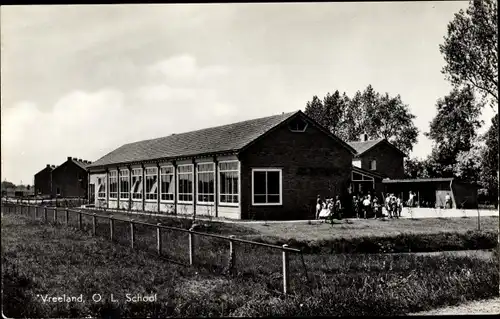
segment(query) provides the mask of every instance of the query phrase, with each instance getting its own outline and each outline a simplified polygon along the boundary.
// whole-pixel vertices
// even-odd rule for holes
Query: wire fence
[[[233,236],[225,236],[186,229],[158,224],[154,224],[139,220],[119,218],[109,214],[99,214],[80,209],[62,208],[4,202],[2,206],[2,212],[24,215],[34,220],[40,220],[50,224],[65,225],[87,233],[93,236],[104,237],[118,244],[124,245],[159,256],[166,260],[188,266],[202,267],[210,271],[220,274],[227,274],[232,276],[265,278],[268,284],[268,288],[285,294],[294,293],[301,293],[307,290],[312,293],[312,288],[306,265],[301,250],[292,248],[287,245],[280,246],[256,242],[237,238]]]

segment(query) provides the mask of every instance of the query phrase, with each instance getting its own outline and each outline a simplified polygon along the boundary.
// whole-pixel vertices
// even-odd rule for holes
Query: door
[[[90,187],[89,190],[89,204],[95,204],[95,195],[96,197],[95,190],[95,185],[96,184],[92,183],[88,186]]]

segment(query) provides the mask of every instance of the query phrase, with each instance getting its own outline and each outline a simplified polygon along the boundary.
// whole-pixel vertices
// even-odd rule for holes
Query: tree
[[[479,140],[475,142],[473,147],[468,151],[462,151],[457,154],[456,162],[457,162],[453,169],[454,176],[466,181],[471,182],[478,184],[480,180],[481,166],[481,155],[483,151],[483,147],[481,146]]]
[[[480,92],[484,98],[489,98],[491,107],[498,105],[498,48],[497,1],[493,0],[472,0],[465,12],[462,10],[455,14],[454,18],[448,25],[447,34],[444,38],[444,43],[439,46],[440,52],[443,54],[446,64],[441,71],[454,86],[458,87],[466,85],[471,85]]]
[[[322,101],[316,96],[309,102],[306,105],[305,113],[310,116],[345,141],[357,141],[362,133],[367,133],[371,139],[384,138],[388,140],[405,153],[409,153],[417,140],[418,130],[412,120],[416,117],[410,113],[408,106],[403,103],[400,96],[390,97],[388,94],[382,95],[376,92],[370,84],[363,92],[357,92],[351,100],[345,93],[341,94],[338,90],[332,94],[328,93]]]
[[[2,181],[1,186],[2,189],[13,188],[15,188],[15,184],[11,183],[13,182],[6,181]]]
[[[407,158],[404,162],[404,169],[405,177],[414,179],[417,178],[428,178],[430,177],[428,173],[427,166],[427,161],[425,160],[421,160],[417,158]]]
[[[485,145],[481,158],[482,169],[480,173],[480,180],[483,187],[485,187],[494,198],[495,202],[497,200],[498,188],[498,176],[499,144],[498,131],[499,133],[498,118],[498,113],[492,118],[492,124],[488,130],[484,135]]]
[[[455,89],[448,95],[443,98],[438,100],[436,105],[438,112],[430,124],[430,130],[424,134],[434,141],[433,149],[429,159],[432,164],[436,164],[441,167],[435,167],[435,173],[439,176],[453,176],[453,167],[456,163],[459,152],[468,152],[472,146],[472,142],[476,136],[476,131],[483,123],[479,120],[481,105],[475,102],[474,94],[470,87],[466,87],[462,89]]]

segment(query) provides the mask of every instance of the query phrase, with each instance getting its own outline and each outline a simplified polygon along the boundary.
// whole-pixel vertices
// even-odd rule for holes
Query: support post
[[[214,167],[214,193],[214,203],[215,213],[215,217],[218,217],[218,211],[219,193],[220,187],[219,182],[220,184],[219,177],[219,164],[216,156],[213,157]]]
[[[38,217],[38,206],[35,206],[35,219],[39,218]]]
[[[82,213],[83,212],[79,211],[79,222],[78,220],[79,225],[79,229],[82,230],[83,223],[82,220]]]
[[[146,192],[146,184],[145,167],[143,163],[141,164],[142,172],[142,207],[142,211],[145,212],[145,208]]]
[[[68,227],[69,223],[69,210],[67,207],[65,210],[65,223]]]
[[[480,218],[480,211],[478,207],[477,212],[477,217],[478,231],[482,230],[481,229]]]
[[[96,226],[97,222],[96,217],[96,213],[94,213],[92,217],[92,235],[95,236],[96,236]]]
[[[47,207],[44,207],[44,222],[47,222],[48,220],[47,211]]]
[[[161,184],[161,170],[159,162],[157,162],[157,200],[157,213],[159,214],[161,210],[160,199],[161,201],[161,188],[160,190]],[[175,184],[175,181],[174,182]]]
[[[131,219],[130,222],[131,241],[131,247],[133,250],[134,246],[135,238],[134,229],[134,225],[133,221],[135,220]]]
[[[114,222],[113,215],[110,215],[109,219],[110,223],[110,240],[113,241],[114,235]]]
[[[283,247],[282,257],[283,261],[283,293],[286,294],[288,293],[289,287],[289,278],[288,259],[288,251],[285,249],[289,247],[288,246],[287,244],[284,244]]]
[[[162,249],[161,232],[161,228],[159,227],[161,224],[162,223],[158,223],[157,226],[157,251],[158,255],[161,255]]]
[[[229,236],[230,240],[229,241],[229,260],[228,271],[231,273],[233,273],[235,267],[236,257],[234,244],[234,240],[232,240],[236,237],[233,235]]]
[[[189,264],[192,265],[193,265],[193,259],[194,247],[194,243],[192,229],[190,229],[188,234],[189,236]]]
[[[54,221],[54,223],[57,223],[57,207],[55,207],[53,211]]]

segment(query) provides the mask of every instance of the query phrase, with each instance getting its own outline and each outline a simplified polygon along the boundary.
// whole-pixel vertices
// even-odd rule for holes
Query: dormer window
[[[290,131],[295,132],[305,132],[307,128],[308,124],[307,122],[300,118],[296,118],[291,121],[290,122],[288,126],[289,126]]]

